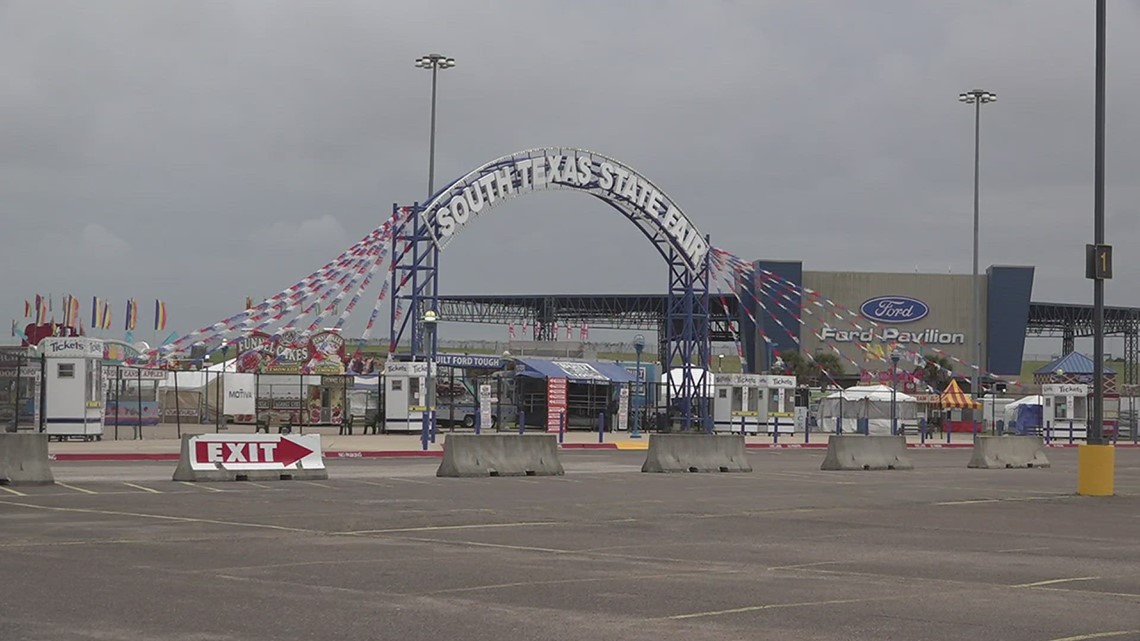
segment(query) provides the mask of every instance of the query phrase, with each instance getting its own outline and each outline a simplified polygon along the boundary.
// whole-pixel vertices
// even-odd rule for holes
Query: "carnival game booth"
[[[616,363],[594,362],[570,360],[550,360],[531,357],[513,358],[513,401],[517,409],[517,416],[527,427],[556,431],[564,414],[566,429],[597,430],[599,414],[603,416],[604,428],[608,430],[628,430],[630,384],[635,383],[635,374]]]
[[[891,420],[892,388],[882,385],[871,385],[867,386],[856,386],[828,394],[820,401],[820,430],[826,432],[834,432],[838,419],[842,433],[866,433],[874,435],[889,435],[891,431]],[[916,411],[917,405],[915,397],[896,391],[894,396],[897,420],[901,429],[913,428],[917,425]]]
[[[940,396],[939,405],[943,415],[942,422],[944,431],[966,433],[971,433],[981,429],[981,414],[982,404],[963,392],[955,379],[951,381]]]
[[[104,392],[102,374],[103,342],[97,339],[82,337],[49,337],[41,340],[37,347],[46,360],[44,379],[46,402],[43,410],[45,430],[50,439],[59,440],[77,439],[88,440],[101,440],[104,429]]]

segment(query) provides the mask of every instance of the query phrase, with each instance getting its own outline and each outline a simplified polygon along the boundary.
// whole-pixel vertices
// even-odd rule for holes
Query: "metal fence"
[[[0,429],[9,432],[43,430],[43,414],[41,410],[44,404],[44,388],[42,383],[45,365],[45,358],[30,356],[26,352],[6,351],[0,354],[0,425]]]

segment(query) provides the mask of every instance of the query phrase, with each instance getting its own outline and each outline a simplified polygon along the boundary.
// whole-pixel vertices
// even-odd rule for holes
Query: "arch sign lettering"
[[[536,191],[552,189],[570,189],[589,193],[620,211],[651,240],[666,259],[673,255],[680,258],[691,273],[703,271],[709,247],[706,238],[668,196],[649,180],[618,161],[589,151],[567,148],[544,148],[515,153],[487,163],[439,191],[421,210],[421,220],[432,234],[435,245],[441,250],[470,222],[499,203],[516,196]]]

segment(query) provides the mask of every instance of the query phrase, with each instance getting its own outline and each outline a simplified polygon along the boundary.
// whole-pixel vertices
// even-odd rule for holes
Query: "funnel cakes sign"
[[[344,373],[347,356],[345,352],[345,340],[339,333],[327,331],[307,336],[291,330],[272,335],[261,332],[254,332],[237,340],[238,352],[237,371],[242,372],[273,374],[322,374],[335,375]]]

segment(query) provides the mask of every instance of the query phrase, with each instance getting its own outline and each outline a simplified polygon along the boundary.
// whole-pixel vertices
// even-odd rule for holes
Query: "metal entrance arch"
[[[709,254],[710,242],[666,194],[651,181],[618,160],[582,149],[553,147],[522,151],[487,162],[433,194],[426,203],[415,203],[409,207],[393,206],[394,229],[391,238],[391,315],[389,351],[392,355],[407,332],[412,360],[435,360],[438,345],[437,332],[431,332],[427,346],[422,320],[426,311],[438,309],[439,254],[466,225],[507,199],[532,192],[558,189],[579,191],[598,198],[629,219],[655,247],[668,265],[668,302],[664,336],[660,336],[664,372],[680,368],[680,376],[670,378],[669,393],[686,431],[696,424],[711,432],[709,399],[704,393],[710,358],[709,281],[710,273]]]

